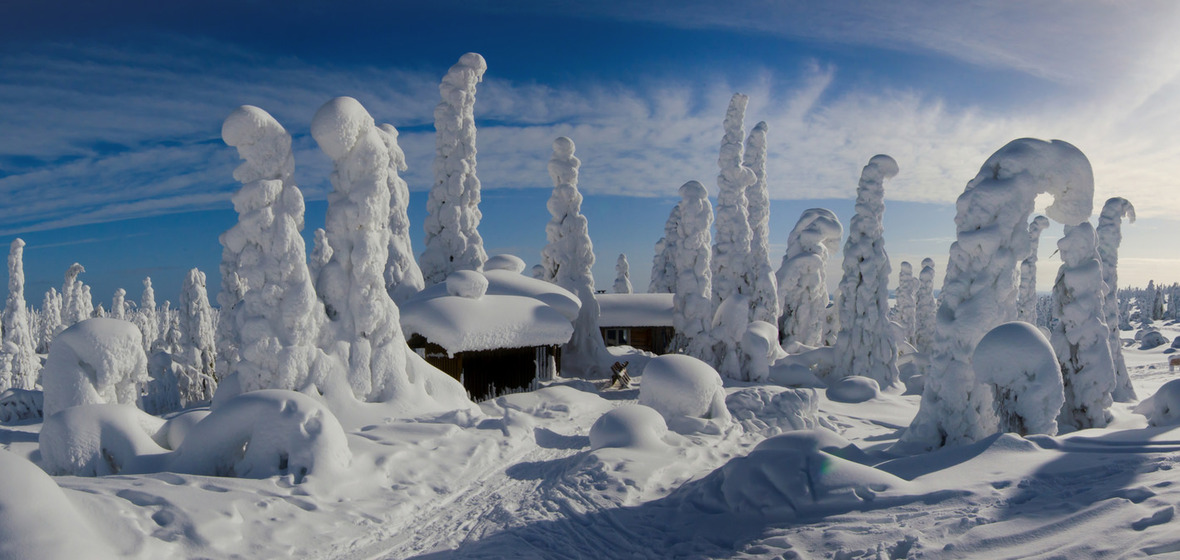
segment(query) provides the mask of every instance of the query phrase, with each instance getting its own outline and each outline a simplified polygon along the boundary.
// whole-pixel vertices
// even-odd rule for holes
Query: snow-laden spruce
[[[930,449],[949,444],[971,443],[995,432],[999,425],[993,409],[991,389],[978,383],[970,364],[970,354],[983,335],[997,325],[1016,319],[1017,261],[1027,255],[1030,240],[1027,226],[1037,195],[1048,192],[1055,199],[1045,212],[1050,219],[1069,225],[1085,222],[1092,210],[1093,174],[1089,161],[1077,148],[1063,141],[1046,141],[1024,138],[1008,143],[988,159],[957,201],[957,240],[951,246],[946,276],[939,298],[938,327],[919,412],[900,440],[902,447]]]
[[[466,53],[450,68],[440,85],[441,101],[435,108],[434,117],[436,132],[436,155],[433,166],[435,181],[427,202],[427,216],[424,221],[425,235],[425,250],[421,257],[421,269],[427,285],[443,281],[449,273],[458,270],[480,270],[487,258],[477,228],[482,216],[478,207],[480,200],[480,182],[476,174],[476,131],[473,111],[477,84],[481,81],[487,66],[482,56],[476,53]]]
[[[290,135],[270,114],[255,106],[242,106],[228,116],[222,125],[222,137],[226,144],[235,148],[243,161],[234,172],[234,177],[244,185],[231,198],[240,221],[220,236],[223,249],[222,275],[231,274],[245,291],[223,299],[219,326],[234,334],[236,359],[221,375],[235,374],[240,390],[280,389],[303,390],[311,383],[314,365],[322,356],[316,345],[319,329],[325,318],[304,259],[306,248],[300,232],[304,222],[304,200],[293,180],[293,160]],[[236,297],[240,299],[226,308],[226,302]]]
[[[115,319],[126,320],[126,304],[125,302],[126,290],[122,288],[117,288],[113,296],[111,308],[109,316]]]
[[[131,320],[141,331],[143,347],[145,352],[149,357],[156,348],[160,332],[158,315],[156,306],[154,290],[150,276],[143,280],[143,290],[137,311]]]
[[[582,304],[574,324],[574,333],[562,350],[562,371],[586,377],[602,377],[613,360],[607,350],[599,329],[600,307],[595,296],[594,282],[592,270],[595,260],[586,218],[580,212],[582,197],[577,188],[579,161],[574,155],[575,145],[569,138],[559,137],[553,141],[553,153],[548,165],[548,171],[555,185],[547,205],[552,218],[546,226],[547,244],[542,251],[542,262],[546,272],[545,279],[577,295]]]
[[[23,249],[26,243],[18,237],[11,242],[8,260],[8,296],[3,316],[3,352],[9,354],[11,359],[10,378],[0,378],[0,391],[12,388],[29,390],[34,388],[40,368],[40,362],[36,355],[36,343],[31,329],[30,318],[24,296],[25,279],[23,265]]]
[[[78,405],[108,403],[137,405],[140,398],[140,386],[148,381],[147,360],[142,350],[140,333],[130,322],[101,318],[84,320],[59,333],[51,347],[42,376],[44,391],[44,415],[47,419],[56,412]]]
[[[1041,234],[1049,225],[1048,219],[1043,216],[1037,216],[1028,224],[1029,244],[1028,255],[1020,263],[1020,281],[1018,290],[1017,309],[1017,320],[1036,325],[1037,313],[1036,307],[1038,299],[1036,292],[1036,281],[1039,241]]]
[[[390,192],[390,208],[389,225],[390,233],[389,258],[386,264],[385,274],[386,288],[394,302],[399,304],[425,287],[422,273],[414,257],[410,234],[410,221],[408,216],[409,192],[407,182],[398,174],[407,170],[406,158],[397,140],[399,134],[396,128],[388,124],[382,124],[378,128],[389,151],[388,185]]]
[[[183,283],[180,297],[179,320],[179,327],[181,339],[181,353],[176,359],[185,369],[180,385],[182,404],[207,401],[211,399],[216,388],[216,380],[214,376],[216,355],[215,344],[215,329],[213,311],[209,304],[206,286],[206,275],[194,267],[188,273]]]
[[[61,295],[56,289],[51,287],[44,295],[41,307],[41,320],[37,335],[37,343],[36,352],[42,354],[47,353],[53,338],[64,328],[61,321],[63,302]]]
[[[1115,402],[1130,402],[1138,400],[1123,357],[1120,330],[1121,323],[1119,310],[1117,270],[1118,262],[1118,251],[1122,240],[1121,229],[1121,221],[1125,217],[1133,224],[1136,218],[1134,208],[1130,202],[1123,198],[1115,197],[1106,201],[1101,212],[1096,230],[1098,241],[1098,251],[1102,264],[1103,280],[1106,286],[1106,292],[1104,302],[1104,319],[1110,331],[1108,341],[1115,369],[1116,379],[1116,386],[1112,396]],[[1171,300],[1175,302],[1176,296],[1174,291]]]
[[[855,213],[850,223],[848,238],[844,246],[843,276],[840,283],[839,315],[841,327],[835,346],[835,362],[831,375],[835,378],[857,375],[875,380],[884,388],[898,383],[897,344],[892,333],[889,319],[888,287],[890,266],[883,239],[884,181],[898,174],[898,164],[886,154],[872,157],[863,170],[858,186]]]
[[[318,278],[323,268],[331,259],[333,251],[327,240],[327,232],[322,228],[317,228],[314,233],[313,248],[308,260],[308,267],[310,276],[314,281]]]
[[[1012,321],[999,326],[986,333],[972,353],[972,366],[980,383],[990,387],[993,391],[995,411],[1001,432],[1013,432],[1020,435],[1039,434],[1056,435],[1058,426],[1057,417],[1065,400],[1060,367],[1050,343],[1036,327],[1024,321]]]
[[[778,298],[781,308],[778,324],[784,350],[795,351],[798,346],[815,347],[824,345],[824,327],[827,322],[827,316],[831,313],[826,282],[826,270],[828,259],[838,248],[843,232],[840,222],[832,211],[822,208],[812,208],[804,211],[788,236],[786,251],[776,275]]]
[[[84,273],[85,269],[80,263],[73,263],[66,271],[61,292],[62,300],[61,325],[63,329],[89,317],[93,310],[92,304],[86,296],[83,289],[83,284],[78,278],[79,274]]]
[[[625,254],[620,254],[617,260],[615,269],[617,275],[613,287],[614,293],[629,294],[633,292],[633,288],[629,276],[629,263]]]
[[[680,205],[678,204],[673,207],[665,224],[665,234],[655,245],[652,270],[648,289],[648,293],[676,293],[677,289],[676,283],[677,273],[676,261],[675,257],[679,240]]]
[[[687,354],[709,363],[713,362],[711,323],[713,318],[711,260],[711,235],[710,230],[713,220],[712,208],[706,188],[699,181],[689,181],[680,187],[679,192],[682,198],[677,209],[677,241],[673,257],[677,267],[676,288],[673,299],[673,320],[675,335],[668,351]]]
[[[1062,262],[1053,290],[1054,302],[1053,316],[1058,319],[1052,331],[1050,339],[1060,364],[1065,394],[1065,403],[1061,409],[1058,424],[1080,429],[1105,427],[1111,418],[1112,393],[1116,387],[1115,371],[1108,342],[1110,331],[1104,320],[1104,297],[1106,292],[1094,229],[1087,221],[1075,226],[1066,226],[1064,235],[1057,243]]]
[[[913,266],[907,261],[903,261],[900,265],[898,286],[895,291],[898,323],[902,326],[905,334],[905,341],[913,342],[916,330],[916,303],[917,281],[913,274]]]
[[[752,281],[749,271],[751,233],[746,189],[757,181],[754,172],[742,164],[744,131],[743,126],[744,115],[748,100],[747,96],[737,93],[731,98],[724,121],[724,133],[721,143],[719,159],[718,193],[715,228],[716,232],[711,263],[713,274],[713,291],[712,298],[714,306],[739,293],[748,296],[752,293]],[[717,341],[725,344],[732,341]]]
[[[780,308],[778,296],[776,275],[771,262],[769,243],[770,202],[766,176],[767,142],[766,138],[768,126],[765,122],[758,122],[747,137],[742,165],[754,173],[755,181],[746,188],[748,215],[751,232],[748,272],[754,286],[750,295],[750,320],[777,324]]]
[[[933,291],[935,272],[933,258],[924,258],[922,262],[922,268],[919,274],[918,286],[915,298],[915,328],[913,344],[918,351],[924,353],[929,353],[932,345],[936,327],[936,304]]]

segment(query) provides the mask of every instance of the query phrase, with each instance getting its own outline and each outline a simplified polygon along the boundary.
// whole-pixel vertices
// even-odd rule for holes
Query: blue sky
[[[1164,248],[1180,227],[1179,173],[1180,55],[1172,35],[1180,23],[1180,5],[1173,2],[825,2],[763,1],[731,2],[427,2],[121,2],[114,6],[51,0],[0,4],[0,243],[25,238],[29,301],[36,303],[74,261],[83,263],[96,300],[107,304],[118,286],[137,300],[143,275],[153,276],[159,300],[175,300],[185,271],[195,265],[208,273],[214,299],[220,250],[216,237],[236,219],[229,203],[237,154],[219,141],[220,122],[237,106],[249,103],[270,111],[295,137],[297,180],[308,198],[308,232],[322,221],[331,165],[307,132],[315,109],[336,95],[356,96],[378,120],[397,126],[408,160],[415,248],[421,251],[421,225],[433,154],[432,113],[440,77],[465,51],[481,52],[489,67],[476,99],[480,176],[485,189],[481,230],[490,252],[512,252],[534,264],[544,243],[550,141],[561,134],[575,139],[583,164],[580,184],[598,259],[596,283],[609,289],[617,254],[628,254],[636,287],[646,287],[652,251],[680,184],[695,178],[715,191],[716,161],[726,103],[735,90],[751,96],[746,128],[763,119],[770,124],[769,176],[776,267],[788,233],[803,208],[830,206],[847,224],[860,168],[876,153],[891,154],[902,170],[886,187],[886,246],[894,262],[934,257],[941,272],[953,234],[954,200],[988,155],[1013,138],[1028,136],[1069,140],[1091,157],[1097,181],[1096,205],[1116,194],[1135,203],[1141,220],[1126,228],[1120,277],[1124,284],[1180,280],[1180,261]],[[1049,287],[1058,263],[1051,257],[1060,226],[1043,236],[1040,286]]]

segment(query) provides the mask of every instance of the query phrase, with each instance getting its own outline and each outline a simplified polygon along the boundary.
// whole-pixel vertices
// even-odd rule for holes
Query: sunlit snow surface
[[[290,476],[252,479],[169,474],[53,478],[68,500],[54,497],[47,479],[13,461],[41,460],[37,441],[41,423],[0,426],[0,444],[13,454],[0,457],[8,484],[0,494],[0,534],[24,534],[18,547],[0,547],[0,558],[29,557],[30,546],[50,557],[69,557],[81,544],[96,555],[109,548],[120,557],[481,558],[673,557],[916,558],[1139,557],[1180,551],[1174,518],[1180,490],[1173,468],[1180,453],[1180,428],[1152,426],[1127,403],[1115,403],[1110,427],[1054,437],[999,435],[974,444],[911,457],[889,458],[883,454],[916,413],[918,397],[885,393],[859,404],[833,402],[820,390],[793,391],[771,385],[728,382],[726,404],[733,418],[718,434],[664,431],[651,413],[624,413],[599,429],[600,445],[592,447],[592,426],[608,411],[638,402],[647,355],[614,351],[636,378],[631,389],[602,391],[586,381],[562,381],[539,391],[504,397],[482,404],[482,416],[464,413],[368,425],[346,433],[353,457],[346,474],[297,482]],[[1176,375],[1168,372],[1166,345],[1150,350],[1126,349],[1127,362],[1139,396],[1147,397]],[[45,531],[25,529],[35,519],[50,519],[61,540],[47,540]],[[1165,326],[1160,330],[1171,339],[1180,328]],[[768,439],[795,428],[790,436]]]

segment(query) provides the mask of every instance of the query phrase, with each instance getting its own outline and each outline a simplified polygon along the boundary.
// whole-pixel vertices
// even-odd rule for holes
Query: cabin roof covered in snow
[[[631,294],[595,294],[601,310],[599,321],[599,327],[673,327],[673,293],[633,293]]]
[[[565,344],[573,334],[572,322],[557,310],[539,299],[520,296],[485,294],[477,298],[447,295],[444,282],[441,296],[424,298],[416,297],[401,305],[401,323],[407,337],[415,333],[442,347],[451,355],[461,352],[530,347]]]
[[[522,275],[517,271],[502,269],[487,270],[482,274],[488,279],[487,295],[529,297],[540,301],[556,310],[572,322],[577,316],[582,304],[576,295],[552,283]],[[425,300],[447,295],[446,282],[440,282],[425,289],[409,299],[409,301]]]

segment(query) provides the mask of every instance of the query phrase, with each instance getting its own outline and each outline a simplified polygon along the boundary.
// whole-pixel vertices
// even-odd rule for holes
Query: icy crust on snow
[[[401,316],[402,327],[407,334],[420,334],[431,342],[440,345],[452,355],[459,352],[565,344],[573,334],[573,326],[565,316],[539,300],[517,296],[486,295],[480,298],[445,296],[426,299],[412,299],[403,305]]]
[[[804,211],[788,236],[787,249],[776,275],[778,294],[781,310],[778,325],[784,346],[790,348],[796,345],[815,347],[823,344],[824,326],[828,312],[829,296],[826,284],[826,267],[829,256],[838,250],[844,230],[834,212],[823,208],[812,208]]]
[[[0,559],[7,560],[32,559],[57,560],[98,559],[116,558],[116,554],[53,479],[33,463],[9,451],[0,449],[0,522]]]
[[[589,434],[590,446],[592,451],[605,448],[629,448],[649,450],[658,450],[666,447],[662,439],[669,431],[662,415],[651,407],[635,404],[627,404],[606,412],[591,426]]]
[[[757,445],[747,456],[733,459],[698,482],[687,485],[673,497],[684,505],[697,508],[707,513],[731,513],[764,515],[782,518],[796,518],[864,508],[880,494],[890,492],[903,494],[911,489],[911,483],[886,472],[841,458],[827,451],[840,449],[827,429],[797,431],[770,438]]]
[[[938,327],[919,412],[902,438],[901,446],[925,449],[976,441],[996,431],[998,422],[992,408],[991,391],[976,380],[970,365],[970,354],[984,334],[999,324],[1016,319],[1017,263],[1028,255],[1030,241],[1027,224],[1038,194],[1047,193],[1055,198],[1045,213],[1053,220],[1072,225],[1085,221],[1092,210],[1093,174],[1088,160],[1076,147],[1058,140],[1050,142],[1026,138],[1014,140],[992,155],[957,200],[957,240],[952,244],[938,312]]]
[[[1123,355],[1120,331],[1119,301],[1117,295],[1118,287],[1117,272],[1119,247],[1122,239],[1121,228],[1122,219],[1127,218],[1130,223],[1134,223],[1136,218],[1133,205],[1125,198],[1115,197],[1106,201],[1100,214],[1096,231],[1098,239],[1098,252],[1102,264],[1103,278],[1107,290],[1105,295],[1103,311],[1105,321],[1110,330],[1108,342],[1110,347],[1116,375],[1116,387],[1111,397],[1117,402],[1131,402],[1137,399]]]
[[[890,330],[888,294],[890,266],[883,236],[884,181],[898,174],[897,162],[887,155],[876,155],[864,168],[858,185],[855,211],[844,248],[843,275],[840,283],[839,314],[841,328],[835,346],[836,361],[830,375],[836,378],[857,375],[875,379],[882,387],[898,384],[897,344]]]
[[[333,480],[343,474],[352,460],[347,439],[338,420],[324,405],[304,394],[283,390],[261,390],[243,394],[227,400],[205,415],[181,415],[171,422],[152,416],[130,405],[87,405],[70,408],[47,418],[40,434],[40,449],[44,468],[51,473],[84,476],[168,472],[250,478],[292,475],[296,484],[313,475]],[[174,428],[169,426],[173,421],[181,424]]]
[[[1057,434],[1057,416],[1065,400],[1060,366],[1049,342],[1037,327],[1022,321],[1014,321],[998,325],[982,338],[972,354],[972,366],[979,383],[992,387],[996,414],[1001,432],[1012,432],[1020,435],[1039,434]]]
[[[712,367],[698,359],[686,355],[668,354],[651,359],[645,367],[639,394],[639,404],[648,406],[659,412],[674,431],[685,432],[706,430],[708,425],[729,423],[730,414],[725,404],[726,395],[721,378]]]
[[[673,293],[628,293],[626,294],[595,294],[600,307],[599,327],[648,327],[652,326],[673,327]]]
[[[713,222],[713,213],[706,188],[697,181],[688,181],[678,189],[681,196],[675,255],[677,273],[673,320],[676,334],[673,344],[677,351],[681,351],[700,360],[711,363],[714,357],[711,325],[714,314],[712,300],[711,237],[710,228]]]
[[[147,360],[142,348],[141,334],[133,324],[118,319],[96,318],[83,321],[59,333],[52,343],[42,374],[42,384],[44,388],[44,413],[46,417],[69,407],[86,404],[114,403],[135,405],[139,398],[139,386],[148,381]]]
[[[1134,409],[1135,413],[1144,415],[1147,419],[1150,426],[1173,426],[1180,425],[1180,379],[1173,379],[1163,384],[1156,393],[1140,402]]]

